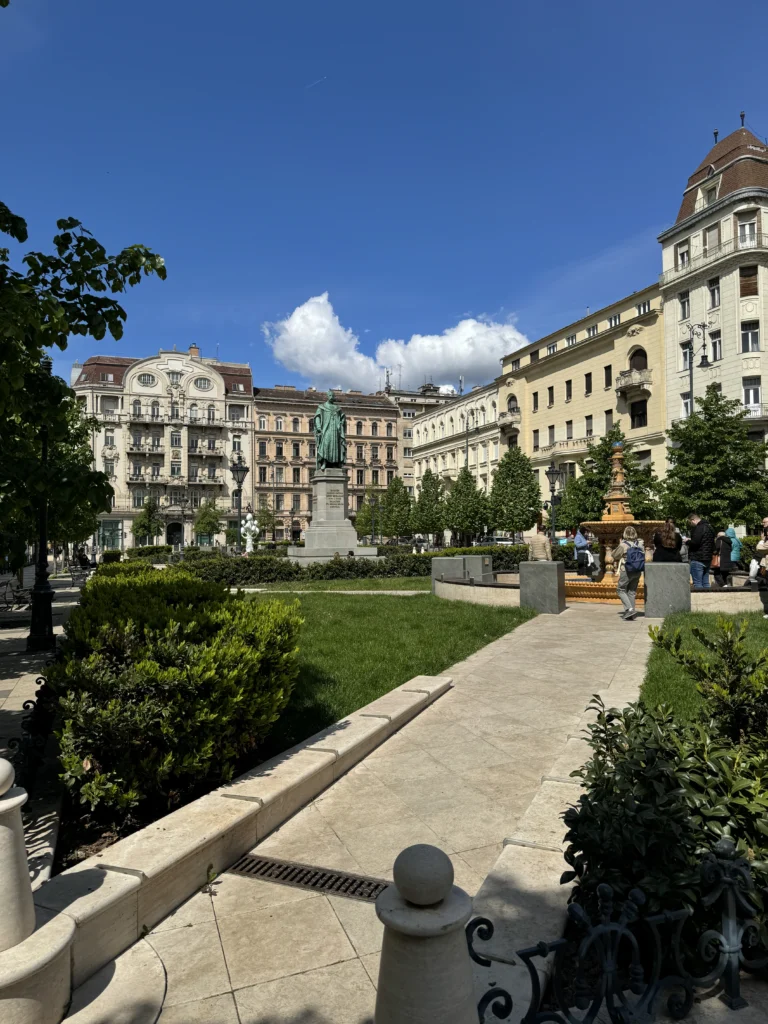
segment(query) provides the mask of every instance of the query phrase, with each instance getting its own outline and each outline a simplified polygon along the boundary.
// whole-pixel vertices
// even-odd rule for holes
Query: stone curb
[[[38,912],[53,919],[12,951],[14,963],[23,962],[28,944],[36,949],[47,943],[47,931],[53,944],[64,925],[71,931],[69,985],[72,991],[139,939],[216,875],[227,868],[453,685],[449,676],[418,676],[340,721],[214,791],[181,808],[44,883],[33,895]],[[0,1006],[7,997],[7,986],[13,980],[4,962],[8,954],[0,954]],[[50,927],[57,921],[56,935]]]

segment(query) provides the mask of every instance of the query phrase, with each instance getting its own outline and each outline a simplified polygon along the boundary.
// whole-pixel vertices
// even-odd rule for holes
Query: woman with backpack
[[[631,621],[638,615],[635,605],[637,588],[645,566],[645,558],[642,540],[638,538],[637,530],[629,524],[624,530],[622,540],[613,551],[614,562],[617,566],[618,575],[617,592],[624,608],[622,615],[623,621]]]

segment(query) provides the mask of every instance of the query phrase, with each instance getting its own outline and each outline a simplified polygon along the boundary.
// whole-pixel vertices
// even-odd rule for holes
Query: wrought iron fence
[[[691,937],[692,912],[690,908],[645,915],[645,895],[634,889],[622,905],[616,903],[611,885],[598,885],[598,922],[594,924],[582,906],[572,903],[568,908],[568,918],[579,934],[574,957],[567,955],[574,945],[569,938],[561,938],[516,951],[514,958],[476,948],[478,943],[491,941],[495,928],[488,918],[474,918],[465,929],[471,959],[489,969],[493,963],[524,964],[530,980],[531,996],[521,1024],[592,1024],[602,1010],[614,1024],[649,1024],[664,1011],[676,1019],[684,1019],[693,1006],[695,993],[722,985],[721,1000],[732,1010],[748,1005],[741,994],[740,971],[758,972],[768,967],[768,952],[761,944],[754,900],[754,885],[748,862],[738,855],[732,839],[724,838],[701,860],[702,906],[719,912],[719,924]],[[495,985],[484,994],[478,1005],[478,1021],[485,1024],[493,1018],[507,1019],[515,1008],[510,993]],[[538,967],[552,956],[551,971],[545,999]]]

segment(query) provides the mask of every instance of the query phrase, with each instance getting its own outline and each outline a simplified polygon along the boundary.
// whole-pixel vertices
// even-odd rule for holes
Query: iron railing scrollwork
[[[597,924],[592,921],[583,907],[572,902],[566,914],[579,935],[574,953],[572,938],[561,938],[516,951],[517,960],[477,948],[476,942],[489,943],[494,933],[493,923],[484,917],[471,920],[466,929],[470,958],[481,967],[519,962],[527,968],[531,994],[525,1013],[517,1013],[523,1024],[592,1024],[601,1011],[615,1024],[650,1024],[663,1010],[675,1019],[684,1019],[693,1006],[695,993],[721,985],[721,1000],[733,1010],[747,1005],[740,991],[740,969],[753,972],[768,968],[768,951],[761,947],[758,923],[754,920],[754,885],[749,865],[737,852],[733,841],[725,837],[702,859],[701,878],[704,889],[700,905],[720,912],[720,928],[710,927],[691,943],[692,909],[686,908],[654,914],[644,914],[645,896],[639,889],[632,890],[622,905],[617,905],[612,887],[604,883],[597,887]],[[506,1020],[514,1009],[511,995],[493,982],[478,1004],[478,1021],[487,1024],[494,1018]],[[539,968],[552,957],[545,1003]]]

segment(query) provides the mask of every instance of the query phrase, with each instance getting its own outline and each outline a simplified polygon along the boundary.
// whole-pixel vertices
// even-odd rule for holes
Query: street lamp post
[[[371,493],[369,496],[369,503],[371,510],[372,527],[371,540],[371,545],[375,546],[376,543],[375,538],[375,510],[377,506],[377,498],[375,494]]]
[[[694,409],[693,386],[693,375],[695,351],[695,338],[702,338],[701,353],[701,359],[698,365],[700,368],[705,369],[709,367],[710,363],[707,356],[707,349],[705,333],[710,324],[708,323],[688,324],[690,338],[688,343],[689,397],[689,416],[693,415]]]
[[[550,532],[551,544],[554,545],[556,540],[555,493],[557,487],[561,480],[562,474],[552,461],[545,473],[550,486]]]
[[[242,551],[242,490],[245,479],[249,471],[241,452],[237,454],[237,458],[233,457],[230,466],[230,470],[237,485],[238,505],[238,522],[237,551],[240,555]]]
[[[38,545],[34,586],[31,596],[31,624],[26,646],[28,651],[41,651],[55,648],[55,639],[52,620],[52,609],[53,591],[48,578],[48,539],[47,535],[48,519],[47,483],[48,463],[48,427],[44,422],[40,429],[41,451],[41,464],[45,489],[41,494],[38,515]],[[43,372],[50,376],[52,372],[52,359],[45,357],[40,361]]]

